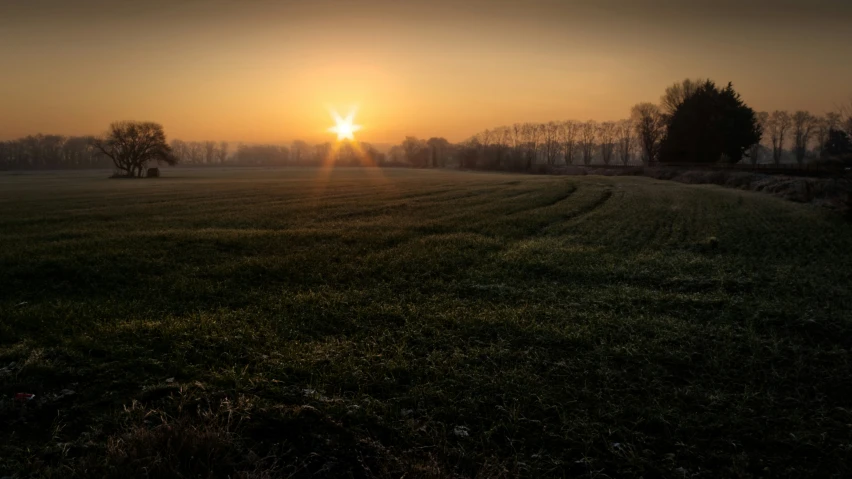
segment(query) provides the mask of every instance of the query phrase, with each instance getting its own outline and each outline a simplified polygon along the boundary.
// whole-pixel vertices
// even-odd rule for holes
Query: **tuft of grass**
[[[558,177],[430,171],[349,169],[179,169],[164,182],[110,182],[97,172],[38,173],[0,178],[0,476],[69,477],[840,477],[849,475],[852,390],[848,378],[852,345],[851,224],[821,209],[750,192],[632,177]],[[32,401],[15,401],[16,393],[36,394]]]

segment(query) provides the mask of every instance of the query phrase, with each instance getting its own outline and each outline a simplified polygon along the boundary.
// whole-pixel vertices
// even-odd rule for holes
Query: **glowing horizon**
[[[367,143],[399,143],[405,136],[440,137],[456,142],[486,128],[515,123],[574,119],[604,121],[625,118],[634,103],[658,100],[666,86],[686,78],[710,78],[723,85],[730,81],[754,110],[807,110],[822,114],[852,97],[852,63],[839,60],[852,57],[852,2],[841,0],[738,1],[688,2],[677,0],[531,0],[527,2],[464,0],[342,2],[331,0],[266,2],[262,0],[191,2],[152,0],[143,3],[79,0],[72,9],[65,0],[34,0],[0,5],[0,62],[8,67],[0,82],[0,118],[0,140],[38,133],[73,135],[98,134],[117,120],[148,120],[162,123],[170,140],[281,143],[301,139],[314,144],[329,139],[327,105],[359,105],[357,124],[370,126],[352,135]]]

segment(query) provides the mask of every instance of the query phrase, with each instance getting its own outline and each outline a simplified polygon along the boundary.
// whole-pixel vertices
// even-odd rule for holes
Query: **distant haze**
[[[405,135],[442,136],[456,142],[483,128],[520,121],[615,119],[627,116],[631,104],[657,100],[667,85],[687,77],[708,77],[720,83],[732,81],[747,103],[758,110],[807,109],[820,114],[852,96],[852,0],[648,1],[634,0],[432,1],[184,1],[28,0],[2,2],[0,11],[0,140],[35,133],[87,134],[102,132],[111,120],[130,119],[162,122],[170,138],[263,142],[333,140],[328,106],[344,111],[358,104],[359,140],[380,143],[399,142]]]

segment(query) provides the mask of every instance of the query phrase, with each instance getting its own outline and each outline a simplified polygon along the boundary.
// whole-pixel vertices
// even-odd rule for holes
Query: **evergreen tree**
[[[843,161],[844,163],[848,163],[852,162],[852,141],[849,135],[844,131],[835,129],[831,129],[823,149],[824,155],[830,159]]]
[[[714,163],[722,160],[732,163],[740,162],[749,147],[759,142],[761,137],[761,130],[754,111],[746,105],[730,83],[723,89],[719,89],[713,82],[709,80],[698,86],[694,93],[684,100],[671,115],[665,136],[660,147],[660,161],[664,163]]]

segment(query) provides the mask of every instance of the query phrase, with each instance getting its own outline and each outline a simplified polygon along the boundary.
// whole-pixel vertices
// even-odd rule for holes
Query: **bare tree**
[[[832,130],[836,130],[841,121],[841,115],[836,112],[830,112],[822,117],[818,117],[815,121],[815,138],[817,142],[817,151],[821,160],[823,157],[824,149],[827,141]]]
[[[412,136],[407,136],[403,142],[402,146],[405,152],[406,158],[410,164],[416,167],[424,167],[429,165],[429,150],[425,141]]]
[[[589,120],[581,125],[580,130],[580,144],[582,152],[584,165],[589,166],[592,160],[595,144],[595,139],[597,131],[597,123],[593,120]]]
[[[229,143],[225,141],[220,141],[219,148],[216,153],[218,163],[223,164],[227,161],[229,150]]]
[[[194,164],[200,164],[203,159],[203,145],[198,142],[191,142],[187,144],[188,146],[188,153],[189,161]]]
[[[837,112],[830,112],[825,115],[825,118],[829,129],[838,129],[842,122],[842,115]]]
[[[577,144],[577,139],[580,128],[580,123],[572,120],[569,120],[561,124],[560,133],[561,141],[563,145],[564,160],[566,165],[571,165],[574,161]]]
[[[430,153],[431,166],[434,168],[443,167],[446,163],[446,156],[450,146],[449,142],[445,138],[431,137],[426,143],[429,149]]]
[[[488,158],[489,150],[496,136],[495,132],[487,128],[473,137],[469,145],[473,150],[468,152],[467,156],[466,156],[468,163],[471,163],[471,159],[475,158],[475,160],[471,166],[478,167],[487,166],[490,162]]]
[[[850,136],[852,136],[852,99],[850,99],[849,102],[844,105],[840,108],[838,113],[839,119],[838,128],[843,130]]]
[[[481,147],[486,148],[491,144],[492,138],[492,130],[486,129],[478,135],[478,139]]]
[[[655,161],[659,150],[659,146],[665,129],[665,124],[664,119],[659,107],[651,103],[641,103],[634,106],[631,110],[631,119],[635,129],[636,135],[642,150],[643,163],[647,165]]]
[[[602,123],[598,126],[597,133],[599,143],[601,146],[601,155],[605,165],[609,165],[611,162],[615,148],[615,139],[617,131],[615,122],[608,121]]]
[[[514,123],[511,128],[512,144],[513,148],[518,148],[521,144],[521,137],[522,125],[519,123]]]
[[[773,152],[773,161],[775,165],[779,165],[781,161],[786,135],[792,124],[792,120],[788,112],[776,110],[769,117],[766,127],[769,134]]]
[[[304,141],[300,140],[296,140],[291,143],[290,152],[290,159],[293,164],[299,165],[310,161],[311,151],[310,145]]]
[[[504,164],[506,154],[512,144],[512,132],[510,127],[503,126],[498,129],[498,138],[496,142],[498,146],[497,155],[497,166],[500,167]]]
[[[561,154],[560,127],[558,123],[551,121],[543,126],[543,144],[545,157],[548,165],[550,166],[554,166],[557,159]]]
[[[542,133],[542,129],[540,124],[530,123],[524,123],[521,127],[521,139],[526,151],[526,170],[531,170],[537,159],[540,144],[540,140]]]
[[[801,166],[803,165],[807,151],[808,145],[814,132],[816,125],[816,118],[807,111],[797,111],[792,116],[794,144],[794,151],[797,163]]]
[[[141,122],[123,121],[112,123],[104,136],[92,139],[92,146],[99,152],[112,160],[116,168],[121,171],[123,176],[132,177],[136,176],[141,177],[145,166],[151,161],[164,162],[170,165],[176,164],[178,160],[167,143],[163,128],[160,124],[149,122]]]
[[[661,98],[661,107],[664,115],[671,117],[680,105],[697,91],[700,86],[707,81],[703,79],[691,79],[687,78],[680,82],[675,83],[667,88],[664,94]]]
[[[632,120],[628,119],[626,120],[621,120],[616,127],[616,133],[619,157],[623,164],[624,165],[628,165],[630,161],[632,152],[634,148],[634,139],[633,135],[634,127]]]
[[[188,147],[187,143],[178,139],[174,139],[170,144],[174,155],[181,161],[186,161],[188,158]]]
[[[216,143],[212,141],[206,141],[203,143],[204,155],[204,164],[214,164],[217,156],[216,151]]]
[[[89,160],[92,156],[93,149],[91,145],[91,138],[83,137],[68,137],[62,146],[62,152],[64,167],[73,168],[83,168],[91,166]]]

